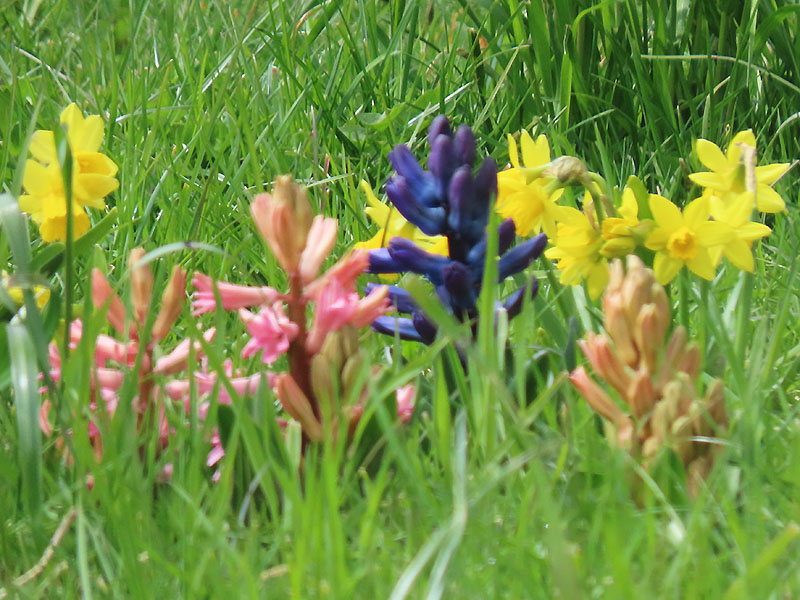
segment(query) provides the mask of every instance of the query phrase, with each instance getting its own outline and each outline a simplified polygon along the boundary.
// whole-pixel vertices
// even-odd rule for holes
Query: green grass
[[[705,372],[724,379],[732,426],[727,446],[704,492],[692,503],[668,461],[645,483],[640,504],[631,501],[632,463],[607,445],[594,415],[563,378],[564,356],[569,350],[565,307],[582,298],[551,284],[538,264],[541,294],[509,327],[510,355],[501,357],[485,334],[471,356],[472,378],[460,377],[449,345],[395,347],[395,362],[372,392],[384,400],[392,383],[416,376],[421,408],[410,427],[395,428],[381,402],[355,452],[331,442],[311,451],[299,470],[297,449],[277,443],[271,401],[261,396],[219,412],[233,432],[220,483],[212,485],[205,461],[210,423],[177,424],[170,448],[157,455],[155,431],[137,436],[124,406],[106,430],[103,460],[96,465],[85,437],[85,411],[72,423],[75,464],[63,464],[51,438],[37,437],[35,364],[59,315],[4,330],[15,362],[14,386],[0,389],[0,579],[10,597],[242,597],[429,598],[788,598],[800,595],[800,502],[800,312],[797,257],[800,226],[794,170],[777,184],[789,211],[770,220],[774,233],[758,248],[756,274],[749,279],[725,267],[712,285],[690,284],[687,318],[693,335],[702,342]],[[108,119],[104,149],[120,166],[116,226],[74,253],[76,311],[84,310],[89,268],[102,259],[121,285],[129,249],[169,247],[155,270],[162,283],[174,263],[241,283],[280,282],[281,274],[250,223],[248,199],[284,172],[309,184],[315,208],[340,219],[340,251],[371,233],[356,184],[364,177],[378,190],[390,173],[387,152],[396,143],[409,143],[420,156],[431,117],[444,111],[454,123],[472,123],[483,153],[507,163],[505,134],[525,128],[547,134],[555,153],[573,153],[618,186],[635,172],[649,188],[682,203],[696,195],[686,175],[697,168],[692,141],[703,136],[725,146],[735,132],[752,126],[758,137],[760,163],[787,161],[800,156],[800,6],[779,0],[718,3],[684,0],[675,2],[554,0],[330,2],[7,2],[0,11],[0,186],[18,196],[29,134],[53,126],[69,101]],[[78,513],[43,572],[20,589],[12,582],[40,559],[52,533],[72,506]],[[67,411],[87,395],[89,354],[78,349],[60,405]],[[0,231],[0,262],[20,271],[28,250],[19,228]],[[221,361],[229,344],[241,348],[241,329],[230,319],[227,343],[219,335],[211,354]],[[367,335],[364,347],[383,365],[385,339]],[[186,310],[166,348],[194,327]],[[176,468],[169,484],[156,482],[166,461]],[[206,243],[221,252],[167,245],[187,241]],[[599,315],[592,307],[580,315],[578,332]],[[48,279],[62,296],[63,278],[57,273]],[[88,469],[96,481],[91,492],[83,483]],[[0,366],[9,361],[1,338]]]

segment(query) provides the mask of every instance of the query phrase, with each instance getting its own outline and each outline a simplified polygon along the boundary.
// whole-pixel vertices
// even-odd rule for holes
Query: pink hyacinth
[[[278,302],[273,305],[264,307],[256,315],[245,309],[240,309],[239,313],[247,328],[251,338],[245,346],[241,354],[246,358],[262,351],[262,359],[265,364],[272,364],[282,354],[288,350],[290,343],[299,331],[298,325],[289,320],[284,312],[282,307]]]
[[[198,316],[216,310],[216,300],[214,290],[215,284],[222,303],[223,310],[234,310],[272,303],[279,297],[279,293],[274,289],[268,286],[254,287],[239,285],[223,282],[214,282],[211,277],[201,273],[195,273],[192,279],[192,283],[196,289],[192,302],[192,316]]]

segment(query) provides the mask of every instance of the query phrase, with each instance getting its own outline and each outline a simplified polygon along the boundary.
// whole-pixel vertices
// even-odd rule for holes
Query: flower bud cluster
[[[668,301],[663,288],[638,257],[632,255],[627,257],[627,273],[618,259],[611,263],[609,284],[603,297],[604,334],[588,333],[579,343],[596,376],[612,388],[625,406],[624,411],[607,391],[591,378],[583,366],[570,374],[571,381],[594,410],[608,421],[611,439],[647,465],[651,464],[659,452],[666,447],[675,451],[687,470],[690,493],[695,494],[699,484],[711,471],[717,445],[707,441],[727,428],[722,382],[715,380],[707,389],[705,395],[699,395],[700,355],[697,344],[688,342],[685,328],[678,327],[667,337],[671,320]]]

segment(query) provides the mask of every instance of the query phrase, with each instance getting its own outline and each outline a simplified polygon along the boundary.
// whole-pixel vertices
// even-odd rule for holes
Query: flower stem
[[[321,418],[320,408],[311,386],[310,377],[310,358],[306,349],[307,332],[306,327],[306,300],[303,293],[303,284],[299,271],[289,273],[290,290],[287,300],[289,319],[298,326],[298,333],[290,344],[288,353],[290,372],[297,385],[301,389],[308,399],[315,416]]]

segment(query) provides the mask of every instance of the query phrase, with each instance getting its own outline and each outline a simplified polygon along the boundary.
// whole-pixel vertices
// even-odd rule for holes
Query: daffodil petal
[[[655,255],[653,268],[656,279],[660,285],[665,285],[672,281],[683,265],[681,261],[671,258],[667,254],[659,252]]]
[[[702,187],[711,189],[716,191],[723,192],[727,190],[729,186],[727,182],[718,174],[710,172],[697,172],[689,175],[689,179],[696,184]]]
[[[32,136],[30,141],[29,150],[36,160],[46,165],[57,162],[57,155],[55,143],[55,139],[53,131],[45,130],[36,130]]]
[[[667,199],[659,195],[654,194],[650,196],[650,206],[655,221],[659,227],[663,227],[669,231],[673,231],[682,225],[683,221],[680,209]]]
[[[715,273],[715,268],[707,249],[703,248],[698,253],[695,258],[687,263],[687,267],[693,272],[704,279],[709,280],[713,280]]]
[[[531,167],[538,166],[535,164],[536,152],[535,142],[527,131],[523,130],[520,136],[520,145],[522,157],[522,161],[525,167]]]
[[[701,196],[688,204],[684,209],[683,214],[684,224],[691,229],[696,229],[708,220],[710,215],[710,204],[707,198]]]
[[[698,237],[698,244],[703,247],[707,247],[721,245],[729,242],[734,236],[734,230],[730,225],[716,221],[707,221],[702,223],[695,229]]]
[[[771,185],[787,171],[790,165],[787,163],[775,163],[756,167],[756,176],[758,183],[769,185]]]
[[[768,226],[761,223],[749,222],[737,228],[736,233],[736,237],[745,241],[746,242],[751,242],[768,236],[771,234],[771,230]]]
[[[724,247],[724,254],[738,269],[753,273],[754,269],[754,261],[751,248],[744,240],[734,240]]]
[[[51,176],[53,175],[45,166],[33,160],[28,159],[25,166],[25,170],[23,178],[23,186],[28,193],[38,196],[47,194],[51,190],[52,184]]]
[[[20,210],[29,214],[40,213],[42,210],[42,201],[41,197],[27,194],[24,194],[19,197],[18,203]]]
[[[767,213],[777,213],[785,210],[785,203],[781,196],[770,187],[760,183],[757,187],[756,201],[758,210]]]
[[[76,153],[75,158],[79,166],[80,172],[86,174],[92,173],[111,177],[115,176],[118,171],[117,164],[104,154],[97,152],[82,152]]]
[[[696,147],[696,152],[703,165],[715,172],[725,172],[730,166],[726,157],[718,146],[712,142],[701,138],[697,140]]]
[[[103,198],[115,190],[119,187],[119,182],[117,179],[103,175],[91,174],[80,174],[75,179],[75,184],[74,188],[75,198],[80,204],[89,205],[95,201]]]
[[[520,164],[517,146],[516,142],[511,134],[507,134],[508,146],[509,158],[511,165],[515,168],[519,168]]]
[[[539,135],[536,140],[533,159],[534,163],[533,166],[540,166],[550,162],[550,152],[549,141],[545,135]]]
[[[595,300],[601,295],[607,284],[609,278],[608,265],[604,260],[595,264],[591,269],[587,278],[587,286],[591,300]]]
[[[88,152],[93,153],[98,151],[102,142],[104,135],[104,123],[102,119],[99,115],[91,115],[82,121],[76,130],[69,129],[70,142],[74,152]]]

